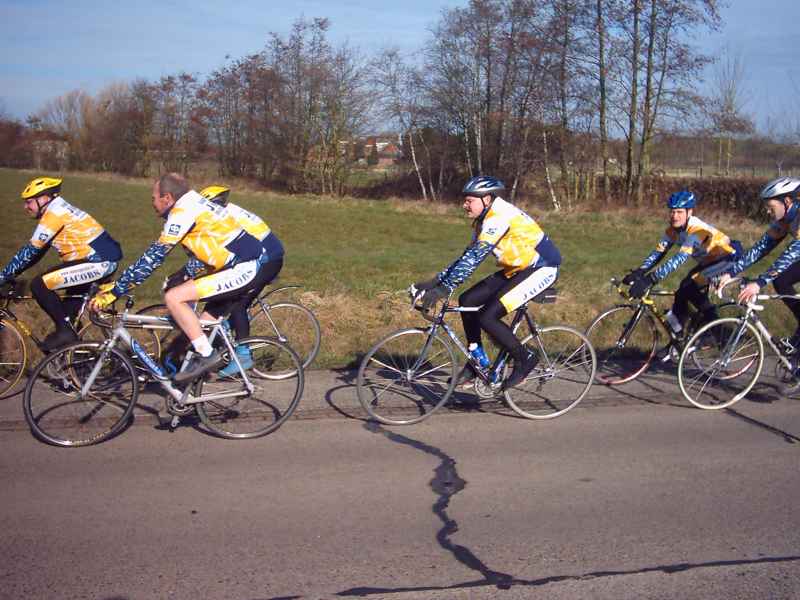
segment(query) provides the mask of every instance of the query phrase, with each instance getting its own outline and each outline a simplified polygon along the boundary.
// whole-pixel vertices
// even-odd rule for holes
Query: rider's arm
[[[655,281],[661,281],[682,265],[687,259],[691,257],[695,248],[702,247],[702,241],[694,234],[687,234],[685,238],[681,237],[681,245],[678,251],[670,258],[651,273],[651,279]],[[666,246],[665,252],[670,247]],[[659,247],[663,245],[663,240]]]
[[[465,249],[461,256],[442,272],[438,274],[438,278],[441,283],[451,291],[457,287],[464,281],[470,277],[479,266],[482,261],[490,254],[494,246],[488,242],[477,239]]]
[[[46,246],[39,248],[30,243],[28,243],[19,250],[0,273],[0,281],[6,281],[14,277],[36,263],[44,256],[46,250]]]
[[[762,288],[773,281],[791,266],[800,260],[800,239],[795,239],[785,249],[766,272],[759,276],[756,281]]]
[[[730,270],[731,275],[735,275],[743,271],[774,249],[784,236],[778,236],[771,227],[744,255],[733,263]]]
[[[191,256],[188,261],[184,267],[185,272],[190,279],[197,277],[207,266],[195,256]]]
[[[117,281],[112,291],[117,296],[126,293],[129,289],[142,283],[163,263],[167,255],[192,229],[195,225],[195,211],[184,208],[177,203],[170,211],[158,240],[152,243],[136,263],[127,268]]]
[[[661,238],[654,251],[647,256],[639,268],[644,271],[647,271],[660,262],[667,253],[673,244],[672,239],[666,235]]]
[[[133,287],[137,286],[144,282],[152,273],[156,269],[163,263],[167,255],[172,249],[174,245],[162,243],[157,241],[152,243],[138,260],[132,265],[127,268],[117,280],[114,287],[111,291],[117,297],[125,293]]]

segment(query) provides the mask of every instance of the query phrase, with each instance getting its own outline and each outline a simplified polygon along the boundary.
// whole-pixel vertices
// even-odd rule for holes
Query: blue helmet
[[[477,176],[472,178],[467,182],[462,190],[462,195],[480,197],[490,194],[494,196],[505,190],[505,185],[499,179],[489,176]]]
[[[667,204],[669,209],[690,209],[696,207],[696,196],[690,191],[686,190],[682,190],[671,195],[668,200]]]

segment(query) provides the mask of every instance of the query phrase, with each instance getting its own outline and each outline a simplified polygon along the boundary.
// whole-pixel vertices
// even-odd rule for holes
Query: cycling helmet
[[[469,196],[482,197],[486,195],[496,196],[505,190],[505,185],[499,179],[489,176],[477,176],[472,178],[467,182],[462,190],[462,195]]]
[[[228,202],[228,196],[230,192],[230,188],[224,187],[225,186],[212,185],[201,190],[200,194],[205,198],[210,201],[218,204],[224,207]]]
[[[669,209],[690,209],[696,207],[696,196],[690,191],[686,190],[682,190],[671,195],[668,200],[667,205]]]
[[[766,184],[760,193],[761,200],[767,200],[780,197],[787,195],[791,195],[794,200],[797,196],[797,190],[800,185],[800,179],[789,177],[779,177]]]
[[[46,193],[48,193],[54,196],[59,192],[63,179],[46,177],[41,177],[33,180],[25,187],[21,194],[21,198],[26,200],[38,197]]]

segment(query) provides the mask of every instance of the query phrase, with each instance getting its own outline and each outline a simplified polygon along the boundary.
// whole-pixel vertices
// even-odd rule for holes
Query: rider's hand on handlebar
[[[113,289],[115,283],[108,283],[100,286],[98,292],[90,301],[89,308],[95,312],[106,309],[116,301],[117,297],[111,290]]]
[[[760,292],[761,289],[758,283],[754,282],[751,282],[744,286],[738,296],[737,301],[741,304],[746,304],[751,301],[755,299]]]
[[[422,307],[424,311],[429,311],[437,301],[448,297],[450,293],[449,289],[441,284],[437,284],[435,287],[422,291],[422,293],[418,293],[415,299],[421,299]]]
[[[637,268],[632,270],[622,278],[622,283],[626,285],[631,285],[641,277],[647,270],[641,268]]]

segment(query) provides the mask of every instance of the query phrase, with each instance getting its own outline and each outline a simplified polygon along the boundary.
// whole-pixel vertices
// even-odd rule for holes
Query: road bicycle
[[[690,338],[681,355],[678,366],[678,382],[683,396],[697,408],[716,410],[729,407],[747,395],[760,377],[765,364],[766,346],[772,349],[775,355],[774,374],[783,389],[797,389],[800,385],[800,376],[797,353],[790,354],[787,349],[769,330],[758,314],[766,308],[757,302],[768,302],[785,298],[800,299],[800,295],[758,294],[756,299],[746,304],[742,313],[736,318],[721,318],[704,325]],[[721,298],[724,288],[741,279],[731,279],[718,292]]]
[[[303,368],[308,368],[318,355],[321,341],[321,329],[318,319],[309,308],[299,303],[271,298],[274,294],[301,287],[297,285],[287,285],[266,291],[252,302],[248,310],[251,326],[251,335],[258,337],[273,337],[291,346],[300,357]],[[166,305],[161,303],[148,306],[140,310],[137,314],[146,315],[165,316],[169,314]],[[172,337],[171,332],[163,332],[160,338],[161,351],[167,350]]]
[[[131,357],[135,356],[148,371],[150,378],[165,391],[166,410],[172,416],[169,427],[176,428],[182,417],[196,415],[207,431],[223,438],[242,439],[259,437],[274,431],[286,421],[297,407],[303,392],[304,376],[299,358],[288,345],[273,338],[252,337],[234,342],[220,320],[200,321],[212,344],[220,348],[225,362],[234,361],[239,369],[237,376],[223,378],[202,376],[182,387],[172,382],[163,365],[152,359],[128,330],[128,326],[152,329],[171,329],[175,326],[169,318],[129,313],[133,300],[128,296],[125,312],[110,319],[90,313],[91,320],[101,327],[111,327],[109,338],[102,342],[78,342],[52,353],[37,365],[26,384],[23,401],[25,417],[34,435],[41,440],[57,446],[83,446],[98,443],[114,436],[129,424],[142,385],[138,371]],[[254,364],[252,369],[244,370],[234,349],[236,343],[248,346]],[[186,369],[193,353],[189,350],[179,370]]]
[[[401,329],[378,341],[366,354],[360,364],[357,379],[357,393],[360,403],[372,419],[388,425],[406,425],[420,422],[448,402],[457,384],[458,363],[454,347],[461,352],[477,374],[473,384],[474,392],[482,399],[503,399],[516,414],[527,419],[550,419],[564,414],[576,406],[591,388],[596,368],[596,358],[591,344],[583,333],[563,325],[540,326],[527,310],[527,302],[513,312],[510,326],[525,347],[538,357],[538,364],[526,379],[516,387],[504,390],[502,382],[510,372],[508,351],[500,350],[489,368],[482,368],[445,319],[448,314],[479,310],[481,307],[461,307],[450,304],[450,297],[436,310],[427,313],[415,300],[416,290],[411,287],[412,307],[431,323],[428,327]],[[551,303],[556,301],[556,290],[550,287],[535,298],[534,302]]]
[[[661,356],[663,361],[677,361],[686,341],[704,322],[702,313],[695,311],[691,313],[687,323],[683,327],[680,333],[676,333],[667,321],[666,312],[659,307],[654,298],[675,295],[674,291],[651,289],[640,299],[633,298],[619,279],[613,277],[610,282],[625,302],[614,306],[600,313],[589,325],[586,332],[596,351],[598,364],[597,380],[606,385],[617,385],[632,381],[648,370],[656,356]],[[742,310],[733,301],[717,305],[717,313],[722,316],[737,316]],[[666,335],[667,343],[659,349],[660,334]]]
[[[25,338],[29,339],[42,354],[47,354],[42,341],[33,331],[33,327],[14,312],[13,304],[33,301],[33,296],[24,294],[27,282],[18,280],[7,284],[0,290],[0,396],[15,386],[27,370],[30,354]],[[63,294],[62,299],[80,299],[80,306],[71,324],[80,340],[103,340],[101,331],[86,318],[86,308],[92,295],[88,292],[80,295]],[[137,332],[135,337],[151,356],[157,356],[160,351],[158,338],[151,333]]]

